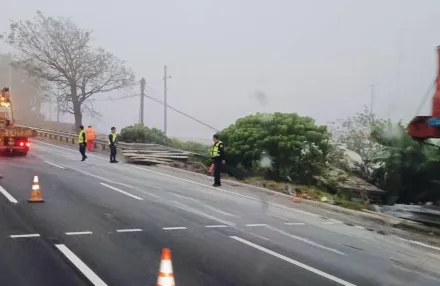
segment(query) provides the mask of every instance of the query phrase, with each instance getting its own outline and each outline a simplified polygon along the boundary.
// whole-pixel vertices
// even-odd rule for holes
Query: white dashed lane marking
[[[165,230],[179,230],[188,229],[185,227],[165,227],[161,229]]]
[[[128,232],[141,232],[144,230],[140,229],[120,229],[118,230],[115,231],[121,233]]]
[[[246,224],[245,226],[250,227],[254,227],[265,226],[268,224]]]
[[[2,193],[11,203],[15,203],[15,204],[19,202],[10,194],[1,186],[0,187],[0,193]]]
[[[90,231],[82,231],[80,232],[66,232],[65,234],[69,236],[76,235],[90,235],[94,233]]]
[[[25,238],[40,237],[40,234],[23,234],[19,235],[10,235],[11,238]]]
[[[283,224],[287,225],[305,225],[305,223],[297,222],[290,222],[286,223]]]
[[[208,225],[204,227],[208,228],[225,228],[229,226],[226,225]]]

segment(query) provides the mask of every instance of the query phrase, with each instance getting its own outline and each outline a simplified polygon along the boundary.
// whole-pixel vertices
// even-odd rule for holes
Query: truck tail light
[[[26,147],[30,147],[30,143],[28,142],[24,145],[26,145]]]
[[[22,147],[24,146],[24,142],[20,142],[19,144],[21,148]]]

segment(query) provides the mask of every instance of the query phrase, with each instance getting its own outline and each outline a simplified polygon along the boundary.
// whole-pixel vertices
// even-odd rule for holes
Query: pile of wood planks
[[[165,164],[170,163],[175,161],[179,161],[183,162],[187,161],[190,154],[190,152],[186,152],[181,150],[173,149],[162,145],[154,144],[133,144],[123,143],[122,150],[122,154],[125,158],[128,163],[155,165],[156,164]]]

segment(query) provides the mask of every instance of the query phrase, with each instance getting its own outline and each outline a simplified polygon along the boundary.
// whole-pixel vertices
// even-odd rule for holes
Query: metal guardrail
[[[157,150],[170,152],[181,153],[188,155],[200,157],[208,157],[208,155],[201,154],[182,150],[170,147],[163,145],[151,143],[133,143],[119,142],[117,147],[123,150],[137,149],[135,150]],[[64,132],[53,130],[42,129],[29,126],[21,125],[17,125],[15,126],[29,128],[35,130],[37,133],[37,137],[53,140],[59,141],[64,143],[73,144],[78,144],[78,134]],[[107,136],[103,134],[98,134],[95,140],[95,149],[103,151],[109,150],[108,141],[106,138]]]

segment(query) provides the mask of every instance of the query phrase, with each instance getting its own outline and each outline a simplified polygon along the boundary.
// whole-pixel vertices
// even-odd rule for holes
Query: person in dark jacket
[[[82,160],[80,161],[85,161],[87,158],[86,154],[85,156],[87,141],[86,134],[84,130],[84,126],[82,125],[79,126],[80,131],[78,137],[79,148],[79,152],[80,152],[82,156]]]
[[[217,187],[221,186],[220,175],[221,169],[223,164],[225,164],[224,147],[224,146],[223,142],[219,140],[219,136],[218,134],[214,134],[213,136],[213,140],[214,144],[211,149],[210,154],[213,160],[214,168],[214,182],[213,187]]]
[[[116,133],[116,129],[117,128],[113,127],[111,128],[111,132],[108,137],[110,152],[110,163],[118,163],[118,161],[116,161],[117,147],[116,148],[117,143],[116,138],[117,137]]]

